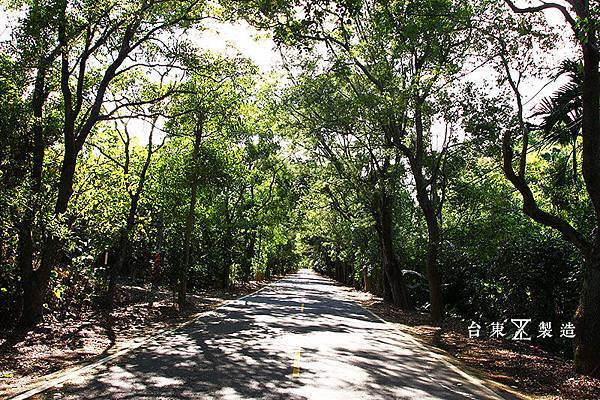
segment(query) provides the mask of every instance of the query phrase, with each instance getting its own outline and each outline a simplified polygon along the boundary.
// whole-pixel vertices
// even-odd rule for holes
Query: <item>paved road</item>
[[[44,393],[40,398],[133,399],[168,398],[199,399],[344,399],[500,399],[496,394],[465,374],[452,367],[405,335],[379,320],[356,304],[345,299],[342,291],[328,280],[305,269],[244,299],[234,301],[192,324],[150,342],[131,353],[59,388]]]

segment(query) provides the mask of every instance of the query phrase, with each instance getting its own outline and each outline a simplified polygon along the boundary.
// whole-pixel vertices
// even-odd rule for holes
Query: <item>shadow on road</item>
[[[185,328],[160,338],[92,375],[85,376],[63,387],[44,394],[46,398],[145,398],[292,399],[368,398],[373,399],[409,398],[441,398],[446,399],[489,398],[490,393],[471,383],[439,361],[434,354],[409,342],[388,325],[381,322],[354,303],[343,299],[329,281],[312,273],[305,272],[287,278],[246,299],[235,301]],[[299,368],[293,375],[293,365]]]

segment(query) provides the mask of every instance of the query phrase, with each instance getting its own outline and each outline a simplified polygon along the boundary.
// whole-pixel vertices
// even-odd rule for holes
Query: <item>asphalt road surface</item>
[[[153,340],[128,354],[66,383],[61,387],[44,392],[35,398],[70,399],[156,399],[324,399],[501,399],[498,395],[473,378],[442,360],[440,356],[428,350],[409,337],[344,297],[342,290],[330,281],[307,270],[302,270],[248,297],[231,302],[191,324]]]

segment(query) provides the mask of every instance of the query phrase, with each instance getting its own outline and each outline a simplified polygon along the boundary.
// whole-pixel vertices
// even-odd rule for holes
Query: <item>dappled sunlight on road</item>
[[[138,398],[295,399],[351,399],[356,398],[383,399],[398,398],[431,399],[495,398],[492,392],[448,367],[437,355],[416,344],[354,303],[344,299],[340,290],[328,280],[308,271],[301,271],[249,297],[231,302],[190,325],[161,337],[102,369],[46,394],[45,397],[76,398]]]

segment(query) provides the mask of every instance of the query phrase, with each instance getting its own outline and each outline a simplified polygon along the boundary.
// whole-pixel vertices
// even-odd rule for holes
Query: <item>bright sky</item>
[[[188,32],[188,36],[199,49],[212,51],[233,56],[239,54],[250,59],[259,67],[261,72],[265,74],[276,70],[281,63],[281,58],[279,53],[275,48],[275,44],[265,32],[261,32],[252,27],[244,21],[233,23],[223,23],[211,22],[208,29],[201,31],[192,31]],[[150,129],[149,124],[141,120],[130,120],[131,129],[142,143],[147,142],[147,133]]]
[[[9,14],[1,4],[0,6],[0,41],[7,41],[10,37],[10,27],[14,22],[14,14],[12,13]]]
[[[265,73],[269,72],[281,63],[281,58],[278,51],[275,48],[275,44],[264,32],[260,32],[243,21],[235,23],[212,23],[210,28],[198,35],[189,35],[192,37],[199,36],[194,40],[199,48],[206,49],[227,54],[238,51],[244,56],[249,58]]]

